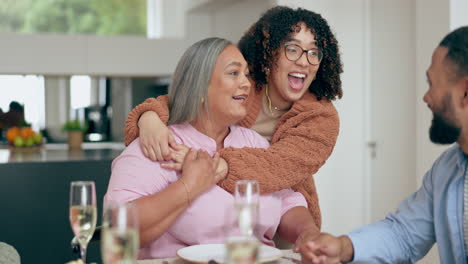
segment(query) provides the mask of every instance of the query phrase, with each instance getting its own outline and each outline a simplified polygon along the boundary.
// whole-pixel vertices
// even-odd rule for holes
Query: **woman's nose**
[[[251,83],[249,79],[249,78],[246,77],[248,76],[244,76],[241,82],[241,88],[244,89],[250,89],[251,87]]]
[[[309,65],[309,63],[307,59],[307,53],[305,52],[303,52],[301,56],[300,56],[298,60],[296,60],[296,64],[297,64],[301,66],[305,67]]]

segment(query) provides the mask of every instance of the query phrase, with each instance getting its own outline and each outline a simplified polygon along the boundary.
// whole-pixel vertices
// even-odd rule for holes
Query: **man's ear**
[[[468,108],[468,77],[464,77],[462,81],[462,87],[464,95],[463,97],[462,104],[463,108]]]

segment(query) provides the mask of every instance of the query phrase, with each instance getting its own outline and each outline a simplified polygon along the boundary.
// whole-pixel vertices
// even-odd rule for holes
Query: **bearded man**
[[[429,132],[431,141],[440,144],[455,144],[442,154],[434,163],[432,167],[425,175],[420,189],[402,202],[396,212],[388,214],[385,219],[361,228],[338,238],[324,232],[313,241],[303,244],[300,250],[304,263],[336,263],[353,261],[361,263],[413,263],[425,256],[433,245],[437,242],[441,263],[468,264],[468,105],[468,27],[462,27],[448,34],[434,51],[431,64],[426,73],[429,87],[423,99],[433,114],[432,124]]]

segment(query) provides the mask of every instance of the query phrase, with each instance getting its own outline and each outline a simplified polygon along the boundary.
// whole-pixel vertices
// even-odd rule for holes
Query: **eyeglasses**
[[[321,61],[323,57],[323,53],[318,49],[313,49],[307,50],[301,49],[303,48],[296,44],[286,44],[285,46],[284,44],[286,58],[291,61],[295,61],[299,60],[304,52],[306,52],[308,62],[312,65],[318,65]]]

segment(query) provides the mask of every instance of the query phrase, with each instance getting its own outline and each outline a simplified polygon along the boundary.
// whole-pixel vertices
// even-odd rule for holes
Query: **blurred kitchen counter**
[[[0,146],[0,164],[11,163],[25,163],[48,162],[69,162],[92,161],[97,161],[112,160],[118,156],[122,152],[125,147],[123,142],[95,142],[91,143],[82,143],[82,150],[69,150],[67,144],[46,144],[40,147],[29,149],[16,149],[6,146],[7,145]]]
[[[0,212],[8,212],[8,217],[0,217],[0,228],[1,240],[15,246],[21,256],[22,263],[65,263],[72,259],[76,259],[70,248],[70,242],[73,237],[68,217],[69,213],[69,190],[71,181],[94,181],[96,188],[96,198],[98,202],[98,215],[102,216],[102,202],[110,178],[112,160],[120,154],[124,147],[123,143],[83,143],[83,150],[69,151],[66,144],[47,144],[37,149],[23,150],[10,149],[6,146],[1,146],[0,153],[0,202]],[[99,243],[93,243],[88,247],[87,260],[91,262],[102,263],[99,251]],[[101,224],[100,217],[98,217],[98,226]]]

